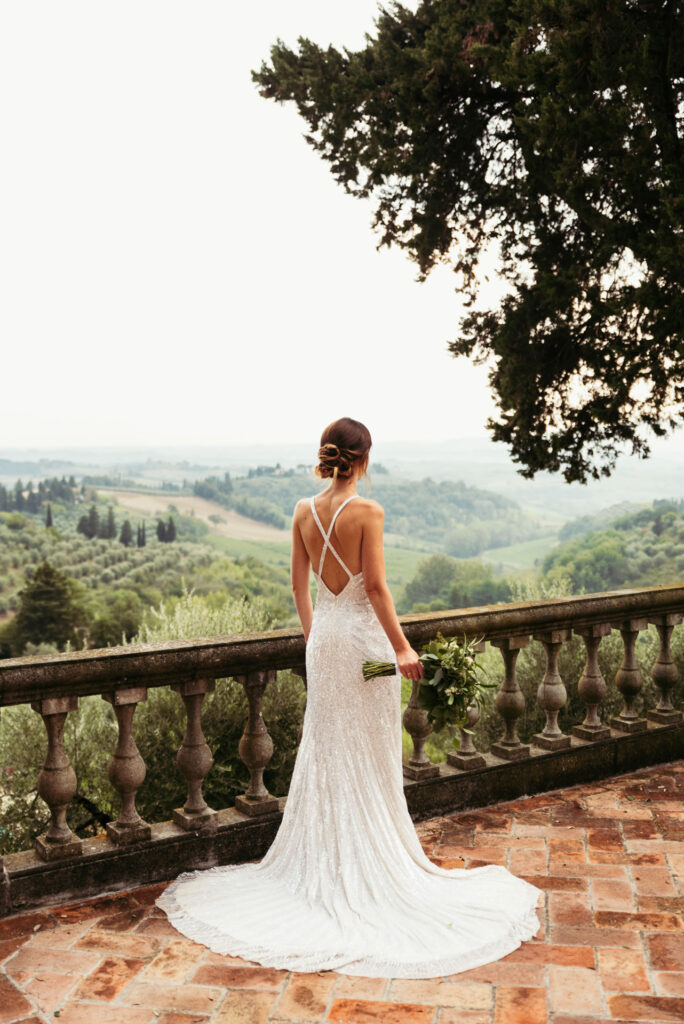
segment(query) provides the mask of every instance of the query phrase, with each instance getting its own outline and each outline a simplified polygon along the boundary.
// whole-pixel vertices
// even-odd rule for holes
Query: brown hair
[[[368,454],[372,445],[371,435],[367,427],[360,422],[344,416],[328,425],[321,435],[317,466],[314,471],[317,476],[325,478],[349,477],[356,462]]]

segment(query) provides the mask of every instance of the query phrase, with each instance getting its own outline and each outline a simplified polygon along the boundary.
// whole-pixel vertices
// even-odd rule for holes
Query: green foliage
[[[95,504],[92,504],[88,513],[81,516],[78,522],[77,531],[90,539],[103,535],[102,526],[100,522],[98,509]]]
[[[604,590],[613,590],[624,586],[632,570],[625,541],[616,531],[607,531],[600,533],[590,533],[581,539],[568,542],[548,554],[543,564],[544,572],[550,575],[559,568],[572,579],[574,593],[594,593]]]
[[[459,561],[444,555],[433,555],[420,562],[412,579],[406,584],[404,596],[399,605],[401,611],[420,612],[499,603],[510,599],[510,586],[507,581],[494,579],[491,567],[477,560]]]
[[[615,517],[608,529],[579,534],[559,545],[549,552],[543,563],[543,572],[548,580],[562,573],[570,579],[575,593],[600,591],[680,582],[684,573],[684,507],[675,502],[654,502],[652,506]],[[578,520],[580,530],[587,520]]]
[[[28,521],[27,518],[19,513],[14,513],[3,516],[3,520],[8,529],[16,531],[21,530],[26,526]]]
[[[156,532],[158,540],[162,543],[171,543],[176,539],[177,533],[176,527],[173,518],[170,514],[166,523],[162,519],[158,519]]]
[[[271,502],[245,495],[235,495],[232,500],[230,507],[243,516],[263,522],[280,529],[286,529],[288,525],[288,520]]]
[[[140,628],[145,608],[142,599],[133,591],[119,588],[113,589],[107,587],[103,596],[98,602],[88,629],[89,646],[96,648],[114,646],[125,643],[137,633]],[[105,579],[106,571],[100,576],[104,584],[112,581]]]
[[[31,514],[40,513],[42,506],[47,502],[70,505],[74,503],[74,491],[76,484],[73,476],[67,481],[66,477],[48,479],[39,481],[36,489],[30,479],[25,489],[21,480],[17,480],[13,489],[9,489],[0,484],[0,511],[22,510]],[[7,473],[16,472],[21,464],[15,463],[9,460],[0,460],[2,466]]]
[[[487,250],[497,252],[509,293],[492,308],[471,310],[462,321],[450,351],[491,363],[490,381],[499,403],[499,416],[488,424],[494,438],[508,444],[525,477],[542,470],[561,471],[569,482],[609,474],[621,449],[648,454],[647,434],[659,435],[682,419],[684,367],[681,356],[684,303],[683,199],[684,21],[679,3],[591,0],[424,0],[415,11],[393,2],[379,12],[374,33],[358,52],[321,47],[301,37],[295,51],[279,41],[254,77],[263,97],[293,102],[309,128],[306,137],[348,193],[374,201],[380,244],[403,247],[425,277],[436,263],[452,262],[467,306],[478,298],[482,275],[478,263]]]
[[[512,602],[546,601],[569,596],[574,593],[572,581],[569,575],[560,571],[555,571],[552,575],[540,579],[527,577],[515,579],[509,581]]]
[[[457,747],[459,743],[455,730],[466,726],[468,708],[474,703],[483,708],[487,689],[494,688],[496,684],[487,682],[480,667],[476,662],[476,648],[480,641],[463,637],[461,643],[455,638],[446,639],[438,632],[436,637],[424,645],[420,659],[424,669],[424,674],[420,683],[417,696],[419,705],[427,711],[427,718],[435,733],[442,732],[446,728]]]
[[[19,514],[0,512],[0,580],[2,584],[2,610],[15,611],[19,605],[18,591],[41,560],[48,559],[53,566],[83,586],[81,634],[89,647],[121,643],[122,633],[129,639],[138,631],[144,608],[182,593],[184,580],[200,594],[214,595],[219,602],[227,597],[260,596],[267,605],[269,617],[280,624],[289,620],[294,613],[289,577],[289,551],[285,551],[278,566],[265,565],[258,557],[222,557],[205,543],[185,539],[188,533],[200,539],[206,535],[207,525],[191,517],[172,517],[178,528],[178,537],[172,547],[148,536],[144,547],[120,545],[116,539],[87,538],[75,532],[80,511],[76,505],[69,507],[53,506],[54,517],[60,528],[45,529],[40,514],[21,516],[14,530],[5,522]],[[18,655],[20,651],[12,638],[12,624],[11,619],[0,626],[0,656]],[[99,525],[106,524],[108,517],[99,514]]]
[[[208,524],[201,519],[191,515],[184,515],[180,514],[175,506],[171,505],[170,507],[174,513],[178,537],[190,540],[208,540],[216,535],[211,535]]]
[[[614,525],[619,528],[617,523],[630,521],[635,524],[646,514],[646,519],[650,519],[650,511],[628,502],[624,502],[601,510],[597,513],[578,517],[565,522],[558,532],[558,538],[563,541],[591,532],[600,530]]]
[[[385,531],[389,538],[401,537],[404,544],[443,552],[458,557],[468,557],[490,547],[501,546],[540,535],[546,531],[513,501],[499,494],[469,486],[460,481],[409,480],[382,473],[373,482],[370,494],[382,504],[385,512]],[[304,478],[300,475],[286,476],[256,476],[233,480],[232,507],[251,515],[248,505],[240,505],[241,495],[252,500],[266,500],[288,517],[307,486],[313,494],[328,484],[315,478]]]
[[[133,643],[155,643],[166,640],[180,640],[245,633],[259,632],[272,628],[273,624],[265,601],[260,597],[251,598],[246,594],[241,598],[225,599],[217,606],[188,588],[184,581],[182,596],[161,603],[158,608],[149,608]]]
[[[226,472],[223,479],[213,476],[194,483],[193,492],[197,495],[216,502],[228,509],[232,509],[244,516],[267,523],[281,529],[285,529],[288,525],[288,520],[271,501],[245,492],[243,481],[242,493],[237,492],[229,474]],[[262,476],[267,475],[257,470],[253,474],[251,470],[248,480],[254,476]],[[263,471],[266,467],[258,467]],[[271,476],[267,474],[269,481]]]
[[[108,474],[97,474],[93,475],[83,475],[82,480],[81,490],[84,491],[88,485],[96,487],[101,486],[131,489],[140,489],[140,485],[138,481],[130,478],[124,478],[120,476],[115,477]]]
[[[127,547],[131,546],[133,543],[133,536],[131,524],[129,519],[125,519],[122,524],[119,539],[121,544]]]
[[[62,648],[68,643],[77,643],[77,627],[84,623],[85,617],[82,605],[83,591],[68,577],[45,560],[38,565],[31,579],[19,593],[20,604],[16,615],[12,621],[10,637],[12,645],[20,655],[27,643],[52,643]]]

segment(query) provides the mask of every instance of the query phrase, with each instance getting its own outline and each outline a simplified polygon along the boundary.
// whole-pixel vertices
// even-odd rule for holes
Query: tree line
[[[109,505],[106,517],[100,517],[97,507],[94,503],[87,512],[81,516],[76,527],[77,531],[89,539],[97,538],[102,539],[114,539],[117,535],[117,527],[113,507]],[[167,521],[158,518],[156,533],[158,540],[163,543],[171,543],[176,539],[177,531],[173,518],[170,514]],[[119,541],[125,546],[133,545],[133,529],[130,521],[127,517],[123,522],[119,534]],[[145,521],[140,521],[137,526],[135,543],[137,547],[144,547],[146,543],[146,528]],[[48,507],[46,521],[46,526],[52,525],[50,505]]]
[[[489,548],[505,546],[542,535],[546,531],[514,501],[500,494],[452,480],[406,479],[376,469],[372,477],[369,495],[378,499],[385,511],[385,528],[388,534],[399,535],[405,546],[443,552],[458,558],[469,558]],[[302,496],[304,482],[314,491],[326,486],[326,482],[296,476],[255,474],[231,481],[230,506],[240,511],[240,498],[245,502],[246,514],[256,518],[255,503],[262,503],[275,510],[282,523],[288,521],[295,504]],[[223,483],[214,476],[195,485],[197,493],[225,504],[222,498]],[[265,516],[265,521],[276,521]]]
[[[244,516],[266,523],[280,529],[286,529],[288,525],[288,518],[270,499],[245,493],[246,480],[241,480],[238,485],[240,490],[236,491],[229,472],[225,472],[222,478],[214,475],[194,482],[193,494],[216,502],[225,508],[233,510]],[[265,478],[272,484],[284,478],[269,476]],[[260,473],[254,479],[263,478]]]
[[[631,587],[637,587],[671,583],[681,581],[684,570],[684,505],[678,501],[654,501],[652,505],[617,517],[600,529],[592,528],[590,519],[588,531],[570,537],[550,551],[544,560],[541,570],[548,579],[562,574],[570,577],[574,593],[589,593]]]
[[[56,477],[39,481],[36,488],[30,479],[25,486],[20,478],[11,489],[0,484],[0,511],[15,511],[35,514],[41,511],[42,506],[47,502],[60,503],[69,505],[74,504],[77,485],[74,475],[67,478],[63,476],[60,480]]]

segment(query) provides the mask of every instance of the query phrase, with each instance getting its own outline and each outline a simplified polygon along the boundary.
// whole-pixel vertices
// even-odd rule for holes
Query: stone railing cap
[[[300,629],[284,629],[270,632],[143,644],[0,660],[0,705],[20,704],[56,696],[97,694],[135,685],[158,686],[194,678],[222,678],[270,668],[298,668],[305,663],[305,643]],[[416,647],[438,633],[495,639],[530,635],[543,631],[582,627],[598,623],[617,624],[626,618],[684,611],[684,586],[661,586],[648,588],[411,615],[399,617],[408,640]]]

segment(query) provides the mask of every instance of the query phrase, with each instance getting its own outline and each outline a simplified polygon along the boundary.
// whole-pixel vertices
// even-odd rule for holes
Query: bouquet
[[[476,648],[482,640],[475,639],[469,640],[464,636],[460,644],[456,638],[445,639],[439,632],[435,639],[426,644],[419,659],[423,665],[424,675],[420,681],[417,696],[419,706],[426,710],[428,719],[436,733],[446,727],[451,731],[455,728],[466,729],[468,707],[474,702],[481,706],[486,689],[496,688],[496,684],[484,682],[480,675],[483,670],[475,661]],[[397,667],[394,663],[365,661],[362,666],[364,680],[397,674]]]

